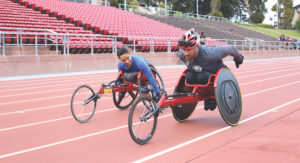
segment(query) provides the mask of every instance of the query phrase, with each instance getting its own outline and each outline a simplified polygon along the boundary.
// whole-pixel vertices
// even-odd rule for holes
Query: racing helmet
[[[178,46],[182,49],[187,50],[197,45],[198,43],[199,45],[200,40],[199,36],[195,30],[196,29],[192,28],[185,32],[181,39],[179,39],[178,44]]]

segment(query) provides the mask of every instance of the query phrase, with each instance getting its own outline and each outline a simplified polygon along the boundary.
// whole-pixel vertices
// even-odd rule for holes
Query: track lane
[[[126,132],[127,129],[116,130],[117,131],[111,132],[112,134],[103,134],[101,136],[95,136],[91,141],[90,138],[87,139],[82,139],[83,141],[74,141],[74,144],[77,144],[77,145],[73,145],[73,143],[67,143],[63,145],[59,145],[41,151],[40,150],[36,151],[37,153],[39,153],[39,156],[45,156],[45,158],[52,158],[52,162],[54,158],[57,156],[61,156],[61,160],[70,160],[69,158],[72,156],[70,155],[71,153],[67,153],[68,157],[65,156],[67,154],[63,152],[63,153],[55,153],[55,151],[59,151],[59,147],[62,146],[64,147],[64,149],[67,149],[67,151],[74,151],[75,149],[80,149],[75,147],[79,147],[78,144],[85,144],[84,149],[91,151],[91,153],[88,154],[89,156],[92,156],[90,158],[86,160],[94,160],[94,161],[100,158],[102,161],[103,159],[107,158],[112,161],[120,161],[119,158],[112,158],[114,152],[127,153],[126,148],[125,148],[127,144],[128,146],[133,146],[128,133]],[[217,119],[221,117],[219,115],[217,116],[215,114],[213,114],[214,112],[205,112],[203,110],[201,111],[201,109],[199,110],[199,113],[202,113],[200,116],[204,117],[204,120],[200,122],[205,124],[204,125],[207,125],[207,128],[212,127],[215,122],[217,124],[223,122]],[[194,119],[198,119],[200,117],[192,118],[190,123],[188,123],[189,126],[186,126],[186,124],[181,126],[180,128],[175,128],[176,132],[184,130],[185,128],[190,128],[191,130],[195,130],[195,128],[197,128],[197,125],[199,125]],[[102,140],[108,140],[115,136],[120,137],[121,135],[122,139],[121,140],[115,140],[117,143],[114,143],[116,145],[108,146],[111,145],[111,143],[106,141],[106,142],[102,142]],[[91,124],[91,126],[89,122],[88,127],[80,129],[80,131],[84,132],[87,128],[89,129],[92,128],[93,131],[94,129],[99,129],[99,123]],[[55,128],[58,127],[58,131],[61,131],[61,134],[65,134],[63,132],[66,132],[63,129],[59,129],[60,125],[64,125],[52,124],[49,126],[48,125],[44,127],[49,127],[48,130],[52,130],[52,128]],[[22,154],[15,157],[10,157],[10,158],[16,158],[16,160],[18,160],[18,158],[22,158],[22,156],[27,156],[25,158],[30,158],[30,156],[32,155],[32,157],[35,155],[32,155],[34,152],[30,152],[23,155]],[[111,153],[111,152],[108,151],[108,154],[104,152],[103,154],[99,154],[99,149],[102,149],[102,147],[107,147],[107,149],[112,149],[111,151],[115,151]],[[149,152],[146,152],[140,150],[143,149],[144,150],[144,145],[143,148],[140,148],[138,147],[132,150],[130,153],[134,152],[134,151],[137,152],[137,151],[143,153],[144,152],[146,154],[142,156],[146,156],[148,154],[149,155]],[[248,91],[249,88],[245,86],[241,86],[244,95],[245,94],[245,90]],[[38,132],[34,131],[37,134],[41,132],[42,134],[41,135],[47,133],[47,129],[42,129],[42,131]],[[171,119],[171,121],[169,123],[176,123],[171,117],[170,118],[163,119],[163,121]],[[98,150],[97,152],[89,149],[91,145],[93,147],[93,149]],[[252,87],[253,85],[261,85],[261,83],[251,84]],[[297,80],[297,78],[289,78],[289,80],[293,81],[293,79]],[[105,122],[110,123],[112,120],[109,121],[109,119],[105,120]],[[158,128],[161,128],[160,125],[161,124],[161,119],[158,125]],[[163,129],[162,132],[166,132],[167,127]],[[121,144],[122,149],[118,149],[120,144]],[[83,159],[83,156],[86,156],[85,152],[82,156],[81,159]],[[120,155],[120,158],[125,158],[125,156]],[[276,82],[278,81],[278,84],[280,84],[280,80],[277,79]],[[268,83],[269,84],[273,84],[274,80],[270,80],[273,82]],[[124,115],[123,114],[121,115],[123,118],[120,118],[120,119],[124,119]],[[95,142],[101,141],[100,144],[96,143]],[[156,134],[154,138],[159,137]],[[165,141],[163,143],[168,142],[169,140],[168,138],[167,141]],[[258,90],[260,89],[260,87],[255,88]],[[34,136],[31,136],[33,140],[35,137]],[[27,131],[29,135],[31,131]],[[283,91],[278,91],[283,94]],[[182,138],[180,135],[177,138]],[[124,143],[124,140],[129,143]],[[10,160],[9,158],[8,161],[12,161],[14,159]],[[68,123],[69,125],[73,125],[71,123]],[[30,135],[28,136],[28,139],[30,139]],[[238,79],[240,83],[240,80],[238,76]],[[204,112],[205,115],[204,116],[202,112]],[[73,129],[77,131],[77,128]],[[103,155],[103,157],[101,157],[99,155]],[[127,138],[123,138],[126,137],[126,134],[127,134]],[[127,159],[122,159],[125,160],[125,163]],[[110,117],[111,115],[105,117]],[[40,127],[37,127],[38,129],[40,129]],[[110,159],[109,156],[112,156]],[[249,92],[252,90],[251,88]],[[194,113],[198,113],[198,111]],[[195,114],[195,116],[199,114]],[[97,115],[95,115],[94,119]],[[189,132],[193,132],[189,130]],[[150,143],[152,143],[154,139]],[[93,144],[89,144],[94,142]],[[97,153],[98,153],[98,157],[97,157]],[[80,157],[80,155],[76,157]],[[133,161],[134,159],[129,161]],[[53,154],[50,153],[54,152]],[[276,92],[275,90],[272,90]],[[115,115],[112,115],[114,117]],[[204,127],[201,125],[201,127]],[[48,139],[45,137],[45,139]],[[118,143],[121,143],[118,145]],[[45,152],[45,151],[48,151],[48,152]],[[154,151],[151,152],[154,153]],[[106,157],[106,154],[108,157]],[[214,121],[217,120],[216,122]],[[154,142],[155,145],[156,143]],[[41,136],[43,138],[43,136]],[[136,159],[138,159],[138,157]]]

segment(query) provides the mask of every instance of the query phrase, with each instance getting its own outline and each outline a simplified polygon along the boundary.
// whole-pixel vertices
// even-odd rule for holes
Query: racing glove
[[[239,65],[243,63],[244,56],[243,58],[242,54],[240,57],[236,57],[233,59],[237,68],[239,68]]]

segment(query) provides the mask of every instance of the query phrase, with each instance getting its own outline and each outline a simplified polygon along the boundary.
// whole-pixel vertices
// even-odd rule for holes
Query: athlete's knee
[[[186,82],[189,84],[195,84],[197,82],[195,77],[196,75],[197,74],[190,71],[189,70],[186,74],[185,79],[186,77]]]
[[[124,74],[124,79],[126,82],[130,82],[135,83],[137,82],[137,72],[128,72]]]
[[[198,73],[197,76],[197,83],[202,85],[207,84],[210,74],[206,72],[200,72],[202,73]]]

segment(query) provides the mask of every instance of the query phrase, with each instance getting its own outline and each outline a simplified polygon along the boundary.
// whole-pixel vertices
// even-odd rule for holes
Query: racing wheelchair
[[[116,80],[111,81],[107,84],[102,84],[96,93],[90,86],[86,85],[82,85],[77,88],[74,92],[71,99],[71,111],[73,116],[78,122],[83,123],[88,122],[93,116],[96,110],[97,101],[100,100],[102,95],[112,93],[112,96],[114,104],[118,109],[123,110],[129,107],[133,102],[137,98],[138,94],[147,94],[152,99],[155,95],[154,90],[150,85],[145,75],[140,70],[137,74],[137,82],[127,82],[124,77],[126,72],[123,70],[121,70],[118,75]],[[150,67],[153,74],[158,85],[158,87],[163,93],[164,89],[164,84],[162,78],[158,72],[154,67]]]
[[[207,99],[215,99],[217,103],[220,114],[226,123],[231,126],[237,125],[240,120],[242,112],[242,101],[240,89],[236,79],[229,68],[223,67],[218,70],[215,74],[210,75],[208,82],[204,85],[191,85],[186,82],[185,77],[187,69],[182,74],[176,86],[173,94],[169,95],[164,91],[159,102],[155,103],[151,97],[143,95],[136,98],[131,106],[128,121],[128,126],[131,137],[135,142],[142,145],[147,143],[153,136],[157,125],[158,117],[166,107],[170,106],[171,107],[174,119],[180,122],[184,121],[192,114],[196,107],[198,102]]]

